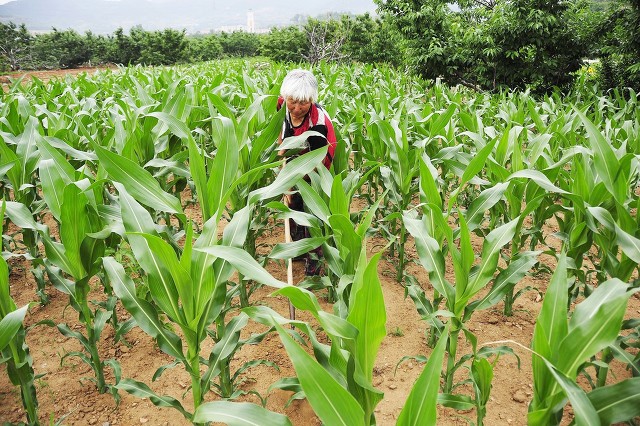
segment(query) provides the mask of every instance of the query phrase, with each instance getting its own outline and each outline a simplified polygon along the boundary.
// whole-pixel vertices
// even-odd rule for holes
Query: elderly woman
[[[308,139],[309,145],[309,150],[317,149],[328,145],[327,153],[323,163],[328,169],[331,165],[336,148],[336,137],[331,119],[326,111],[317,103],[318,93],[318,86],[316,78],[310,71],[301,69],[294,69],[287,74],[283,81],[278,102],[278,111],[284,104],[287,109],[279,142],[288,137],[300,135],[307,131],[316,131],[324,136],[312,136]],[[321,249],[319,248],[301,257],[305,260],[305,272],[306,276],[319,275],[321,270],[319,259],[322,255]],[[310,237],[308,229],[290,220],[291,238],[295,241]],[[289,208],[298,211],[304,211],[303,199],[299,193],[295,192],[288,198]]]

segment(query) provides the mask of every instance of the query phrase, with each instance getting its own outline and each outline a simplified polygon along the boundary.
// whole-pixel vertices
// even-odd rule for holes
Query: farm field
[[[32,361],[18,365],[17,381],[37,402],[40,423],[59,420],[64,424],[186,424],[225,420],[224,413],[261,419],[261,424],[287,424],[281,413],[295,425],[330,424],[410,424],[418,418],[429,424],[524,424],[617,423],[639,416],[640,382],[637,376],[640,302],[637,275],[640,252],[637,211],[640,116],[635,93],[601,95],[587,84],[568,96],[535,97],[527,93],[485,94],[414,80],[389,68],[323,65],[314,70],[321,84],[320,100],[334,119],[340,146],[331,172],[317,167],[325,154],[318,149],[283,166],[274,146],[283,115],[274,108],[280,83],[288,69],[280,64],[253,62],[213,62],[196,66],[152,69],[138,67],[11,86],[0,98],[0,165],[4,194],[3,255],[13,304],[2,305],[2,316],[35,301],[27,313],[21,308],[27,332],[15,326],[13,346],[3,347],[0,370],[0,421],[15,423],[28,419],[11,364],[27,346]],[[294,261],[294,282],[303,290],[287,287],[286,259],[321,245],[325,254],[325,277],[305,280],[302,263]],[[283,221],[290,216],[311,226],[312,239],[284,245]],[[283,194],[296,184],[312,214],[291,212],[281,201]],[[289,299],[297,306],[297,322],[289,324]],[[303,139],[285,141],[289,149],[298,150]],[[253,405],[214,405],[224,399]]]

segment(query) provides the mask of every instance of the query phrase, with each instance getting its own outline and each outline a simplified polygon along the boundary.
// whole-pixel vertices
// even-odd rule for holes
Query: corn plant
[[[110,176],[125,183],[113,182],[119,194],[122,221],[135,257],[146,274],[151,295],[156,306],[149,304],[136,296],[133,283],[126,276],[122,267],[111,259],[106,259],[107,273],[116,293],[143,329],[158,341],[160,348],[184,365],[192,380],[191,388],[194,402],[194,412],[187,411],[174,398],[157,396],[143,383],[124,378],[115,387],[139,396],[151,396],[152,401],[158,405],[175,407],[188,419],[202,419],[199,409],[204,399],[204,393],[211,388],[213,378],[220,377],[217,387],[226,399],[236,396],[230,369],[231,358],[237,349],[246,342],[238,340],[240,331],[246,324],[246,318],[236,317],[226,323],[225,316],[229,308],[227,288],[228,282],[235,267],[242,276],[264,284],[279,286],[286,285],[273,278],[247,253],[241,249],[247,234],[252,207],[259,201],[279,196],[297,181],[319,164],[325,154],[324,150],[314,151],[289,163],[270,185],[249,194],[249,204],[237,213],[225,229],[222,241],[218,241],[217,226],[229,195],[228,189],[210,218],[204,225],[200,236],[195,239],[190,225],[186,227],[186,243],[179,253],[157,233],[150,215],[136,199],[148,206],[165,209],[184,217],[179,205],[166,194],[145,170],[131,162],[123,168],[117,155],[96,146],[99,158],[104,159]],[[207,363],[207,372],[202,376],[200,351],[202,342],[211,333],[216,343]],[[186,354],[182,351],[183,341],[177,335],[164,329],[158,319],[161,312],[182,330],[187,350]],[[235,176],[224,173],[224,169],[217,169],[215,179],[224,182],[222,188],[233,188],[238,184]],[[280,417],[269,415],[275,425]],[[207,329],[214,323],[213,333]]]
[[[36,395],[35,378],[31,357],[25,339],[26,332],[23,325],[23,321],[27,311],[28,305],[17,308],[9,292],[9,271],[6,261],[0,256],[0,363],[6,363],[9,377],[13,384],[20,387],[20,392],[24,408],[27,414],[27,424],[32,425],[38,425],[38,404]]]
[[[381,253],[375,255],[369,261],[362,249],[352,285],[348,313],[344,319],[323,311],[312,292],[296,287],[288,286],[273,293],[286,296],[296,308],[310,312],[323,328],[331,342],[330,348],[318,343],[314,336],[310,335],[316,359],[307,354],[281,326],[282,320],[279,315],[265,310],[252,310],[248,312],[255,319],[273,327],[277,330],[293,364],[302,390],[318,417],[326,424],[345,425],[366,425],[375,424],[375,408],[384,395],[372,385],[374,362],[381,342],[385,335],[386,313],[377,268]],[[303,326],[302,331],[309,330]],[[300,325],[294,321],[292,325]]]
[[[42,137],[39,132],[40,126],[37,119],[32,116],[27,116],[22,133],[16,136],[6,133],[0,133],[0,169],[3,169],[3,178],[5,194],[5,199],[9,199],[27,206],[32,210],[33,215],[37,215],[41,211],[42,205],[37,194],[37,184],[35,176],[40,157],[40,153],[37,146],[37,141]],[[37,283],[37,293],[42,304],[46,304],[48,300],[45,289],[45,283],[41,266],[41,261],[37,247],[39,242],[38,233],[31,229],[21,229],[21,242],[26,249],[29,259],[33,260],[31,271]],[[14,123],[16,131],[21,120],[17,118]],[[17,102],[24,107],[25,100],[23,99]],[[28,110],[21,113],[32,112]]]
[[[529,407],[528,422],[534,425],[560,424],[563,406],[570,399],[577,424],[609,424],[628,420],[640,414],[638,401],[640,393],[640,382],[635,378],[627,379],[615,384],[598,388],[586,394],[575,382],[582,365],[599,352],[615,342],[621,327],[628,299],[638,289],[631,289],[621,281],[614,278],[600,284],[589,297],[577,305],[569,320],[567,317],[568,296],[566,289],[569,279],[567,272],[567,258],[562,254],[546,294],[542,309],[537,319],[532,343],[533,357],[534,395]]]
[[[325,169],[321,168],[310,174],[311,184],[303,180],[297,186],[309,213],[293,212],[283,205],[276,206],[287,213],[283,216],[287,219],[290,217],[309,227],[312,238],[301,240],[297,242],[277,245],[270,255],[271,258],[282,259],[300,254],[322,245],[323,255],[328,267],[328,277],[323,277],[324,287],[329,289],[329,300],[335,302],[334,309],[342,318],[346,315],[350,298],[351,280],[355,274],[361,253],[366,249],[364,243],[378,208],[384,195],[366,211],[351,213],[350,206],[353,196],[374,170],[370,169],[362,176],[357,171],[350,172],[344,181],[339,174],[333,175]]]

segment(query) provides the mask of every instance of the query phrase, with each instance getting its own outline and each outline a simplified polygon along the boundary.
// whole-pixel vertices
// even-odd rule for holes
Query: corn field
[[[0,421],[9,423],[68,424],[388,425],[483,424],[578,425],[639,424],[640,412],[640,307],[638,266],[640,262],[640,107],[634,91],[602,93],[583,82],[572,93],[535,97],[526,92],[480,93],[419,80],[391,68],[357,65],[320,64],[314,71],[320,83],[320,101],[333,119],[339,141],[331,171],[320,166],[327,148],[315,150],[284,163],[278,149],[299,150],[305,137],[291,138],[276,146],[285,112],[276,108],[280,85],[289,68],[270,62],[224,61],[174,68],[126,68],[51,80],[11,81],[0,94],[0,182],[2,186],[3,254],[0,264]],[[294,286],[287,281],[288,260],[322,246],[325,275],[305,278],[300,265],[294,265]],[[290,218],[310,228],[311,238],[285,243],[284,222]],[[304,197],[306,212],[291,211],[282,199],[293,187]]]

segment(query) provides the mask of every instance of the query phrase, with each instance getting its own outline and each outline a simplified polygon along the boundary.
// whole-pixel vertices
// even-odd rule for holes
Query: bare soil
[[[92,74],[98,71],[108,69],[116,69],[116,66],[104,66],[100,67],[86,67],[71,69],[45,70],[33,71],[20,71],[10,72],[0,76],[0,84],[3,88],[7,87],[13,81],[20,79],[25,83],[30,81],[34,77],[46,83],[50,80],[59,78],[63,78],[68,75],[73,76],[83,73]]]

